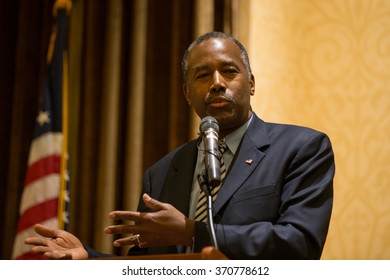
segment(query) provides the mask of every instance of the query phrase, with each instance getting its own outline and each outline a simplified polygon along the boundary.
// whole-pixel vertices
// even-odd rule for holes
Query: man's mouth
[[[226,101],[217,101],[209,103],[209,107],[217,108],[221,108],[227,106],[228,104],[228,102]]]
[[[216,108],[221,108],[229,105],[230,101],[226,99],[222,98],[216,98],[218,99],[213,99],[208,101],[207,104],[209,107]]]

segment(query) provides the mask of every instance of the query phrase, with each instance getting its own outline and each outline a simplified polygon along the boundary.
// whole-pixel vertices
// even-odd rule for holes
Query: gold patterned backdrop
[[[390,57],[390,0],[251,0],[246,2],[249,13],[249,29],[246,43],[251,57],[256,80],[256,92],[253,102],[255,110],[267,121],[291,123],[307,126],[326,132],[332,140],[336,161],[335,193],[334,208],[328,237],[322,259],[390,259]]]

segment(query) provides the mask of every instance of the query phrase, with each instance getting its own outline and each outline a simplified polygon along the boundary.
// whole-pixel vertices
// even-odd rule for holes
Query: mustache
[[[207,104],[217,102],[232,102],[234,101],[232,97],[226,95],[222,92],[218,92],[220,93],[212,93],[206,97],[205,101]]]

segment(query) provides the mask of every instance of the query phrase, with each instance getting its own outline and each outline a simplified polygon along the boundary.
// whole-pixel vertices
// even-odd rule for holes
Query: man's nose
[[[226,84],[224,79],[222,75],[217,71],[215,71],[213,75],[213,77],[210,91],[213,92],[218,92],[225,89],[226,88]]]

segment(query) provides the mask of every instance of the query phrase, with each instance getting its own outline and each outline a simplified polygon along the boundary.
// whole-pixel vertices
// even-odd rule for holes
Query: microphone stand
[[[216,240],[216,236],[214,226],[213,216],[212,209],[212,205],[213,203],[211,193],[212,188],[208,183],[206,172],[202,171],[198,176],[198,181],[201,188],[205,194],[207,199],[207,210],[208,222],[210,237],[213,247],[218,250],[218,245]]]

